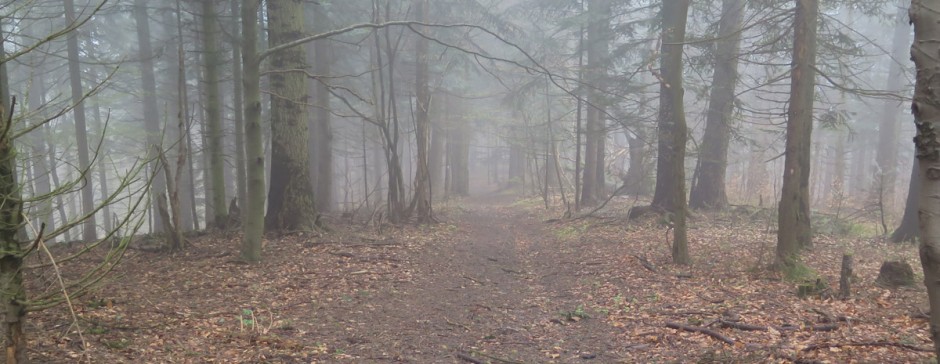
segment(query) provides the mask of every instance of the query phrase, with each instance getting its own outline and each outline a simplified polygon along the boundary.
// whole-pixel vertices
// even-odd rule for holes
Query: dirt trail
[[[435,244],[415,258],[416,280],[410,284],[395,285],[370,298],[374,311],[371,322],[360,322],[351,329],[347,341],[354,344],[346,353],[375,362],[413,362],[418,363],[473,362],[460,356],[468,354],[484,362],[564,362],[596,359],[600,362],[612,362],[611,351],[614,345],[601,339],[616,337],[610,333],[596,334],[609,328],[600,320],[576,317],[570,322],[562,313],[576,311],[579,304],[570,290],[578,281],[577,272],[560,260],[567,252],[557,246],[546,224],[516,209],[495,203],[492,199],[466,201],[466,211],[453,219],[462,237],[442,244]]]

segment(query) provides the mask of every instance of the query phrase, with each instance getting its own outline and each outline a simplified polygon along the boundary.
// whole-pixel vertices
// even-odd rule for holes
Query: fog
[[[141,223],[139,233],[235,228],[254,212],[265,215],[265,231],[316,230],[318,216],[399,222],[436,220],[431,206],[456,197],[508,192],[515,196],[539,196],[567,217],[591,210],[613,195],[648,198],[667,209],[677,192],[667,189],[681,177],[692,208],[721,209],[731,205],[777,206],[782,192],[795,39],[792,1],[692,1],[681,38],[667,31],[659,1],[314,1],[260,2],[255,18],[259,73],[253,80],[247,67],[241,1],[6,1],[1,9],[7,83],[3,101],[17,100],[12,115],[20,190],[26,200],[24,213],[37,226],[44,222],[56,241],[89,240]],[[810,102],[812,127],[804,137],[809,153],[808,199],[813,210],[875,221],[890,231],[901,223],[910,179],[913,127],[906,105],[913,87],[905,4],[889,1],[851,2],[825,1],[819,5],[815,49]],[[670,132],[677,110],[681,110],[687,133]],[[260,114],[252,117],[251,82],[257,83]],[[665,69],[666,58],[677,51],[679,69]],[[662,171],[675,161],[682,162],[681,176]],[[263,161],[252,154],[251,140],[259,140]],[[686,134],[684,148],[674,146],[676,134]],[[251,193],[251,176],[265,178]],[[283,43],[299,40],[295,45],[267,51]],[[680,99],[660,97],[678,89]],[[248,207],[259,190],[265,195]]]

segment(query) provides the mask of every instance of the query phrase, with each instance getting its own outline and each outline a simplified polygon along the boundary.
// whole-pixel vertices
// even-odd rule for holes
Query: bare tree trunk
[[[683,103],[684,91],[682,85],[682,56],[686,25],[690,0],[678,0],[663,4],[661,61],[661,69],[659,123],[659,152],[656,188],[652,204],[669,212],[672,218],[674,231],[672,255],[674,264],[691,264],[691,259],[688,250],[685,221],[687,208],[685,186],[685,168],[684,164],[687,135],[687,129]]]
[[[233,86],[234,126],[235,145],[236,193],[237,199],[240,205],[244,206],[247,196],[247,178],[245,148],[245,130],[243,88],[242,55],[241,40],[237,38],[232,42]],[[240,15],[240,0],[231,0],[231,11],[233,18],[237,19]],[[232,21],[231,26],[233,30],[232,34],[240,35],[239,21]],[[243,216],[239,217],[244,221]],[[242,209],[243,215],[245,210]]]
[[[244,69],[244,89],[245,147],[247,167],[247,198],[244,204],[244,218],[242,228],[243,234],[240,254],[242,259],[253,263],[261,260],[264,227],[265,183],[265,161],[261,123],[260,68],[260,60],[258,54],[258,12],[261,0],[243,0],[241,9],[241,44]]]
[[[174,12],[163,12],[163,22],[167,28],[171,24],[175,24],[175,36],[168,34],[169,40],[166,46],[167,52],[176,52],[176,58],[171,60],[169,68],[169,83],[177,86],[176,96],[170,106],[174,120],[170,141],[172,143],[180,143],[188,153],[184,157],[186,165],[179,178],[181,182],[178,187],[180,195],[181,224],[180,228],[185,231],[190,231],[198,228],[195,209],[195,191],[193,180],[193,166],[191,138],[189,131],[188,95],[185,74],[186,70],[185,63],[185,55],[182,42],[179,40],[183,37],[180,0],[176,0]]]
[[[876,188],[871,189],[880,193],[879,200],[885,203],[885,210],[893,211],[893,207],[895,196],[895,183],[897,179],[898,157],[897,147],[898,143],[899,125],[897,118],[899,109],[897,101],[885,100],[880,119],[878,137],[878,144],[875,173],[873,180]],[[893,38],[892,54],[887,81],[886,91],[894,93],[901,93],[903,86],[902,82],[907,79],[904,65],[900,63],[909,57],[910,29],[907,17],[906,0],[899,0],[897,3],[898,7]]]
[[[268,193],[268,207],[265,226],[268,231],[281,231],[314,230],[317,214],[314,193],[310,179],[308,146],[309,134],[304,103],[308,99],[304,78],[287,71],[305,68],[305,56],[302,47],[292,47],[272,54],[270,61],[273,68],[269,78],[272,92],[271,103],[272,146],[270,187]],[[267,5],[269,47],[273,47],[299,38],[304,34],[303,5],[301,0],[268,0]]]
[[[697,182],[692,186],[689,203],[692,208],[701,209],[705,208],[722,209],[726,207],[728,202],[725,186],[729,143],[733,118],[734,98],[737,79],[738,56],[741,38],[741,29],[746,4],[744,0],[724,0],[716,50],[716,59],[705,130],[702,141],[697,173],[698,177]]]
[[[921,239],[920,256],[931,310],[930,321],[930,333],[934,342],[935,356],[940,360],[940,298],[940,222],[938,218],[940,214],[940,132],[940,96],[936,88],[936,81],[940,75],[940,61],[936,58],[940,51],[940,42],[937,42],[937,34],[940,34],[940,12],[937,12],[937,1],[913,0],[910,11],[910,19],[914,27],[914,41],[911,52],[916,68],[916,83],[912,107],[917,131],[914,141],[920,174],[916,177],[922,182],[919,198],[920,234]]]
[[[48,152],[43,139],[46,132],[46,126],[42,125],[36,130],[29,134],[31,151],[33,155],[32,164],[36,190],[35,195],[43,196],[49,194],[52,190],[50,179],[51,172],[46,156]],[[43,95],[45,91],[42,63],[37,55],[30,55],[30,64],[32,71],[30,75],[28,105],[31,113],[38,113],[43,102]],[[49,198],[39,203],[38,219],[45,224],[48,231],[55,231],[52,203],[53,199]],[[36,114],[34,123],[42,122],[41,114]]]
[[[605,122],[606,118],[603,98],[604,88],[603,83],[606,82],[608,49],[610,37],[610,16],[611,4],[609,0],[588,0],[588,14],[592,20],[588,26],[587,41],[588,64],[586,71],[587,78],[590,83],[587,93],[587,108],[585,162],[582,189],[580,201],[581,205],[593,205],[597,203],[604,188]]]
[[[84,104],[83,102],[84,94],[82,82],[79,56],[78,39],[78,33],[73,31],[67,36],[68,69],[69,68],[72,101],[74,105],[73,109],[76,134],[79,164],[79,169],[84,172],[90,171],[90,162]],[[93,185],[90,181],[90,173],[83,173],[81,192],[82,215],[91,215],[94,210],[94,200]],[[97,236],[96,227],[96,220],[94,216],[89,216],[89,218],[83,221],[83,241],[88,242],[95,241]],[[66,22],[70,24],[76,20],[73,0],[64,0],[65,8]]]
[[[98,179],[99,187],[102,198],[103,199],[110,195],[109,192],[107,176],[104,160],[102,155],[97,163]],[[95,118],[96,129],[100,138],[105,138],[105,129],[100,110],[100,106],[96,97],[93,107],[93,111]],[[109,232],[113,231],[111,215],[110,204],[103,204],[101,211],[103,216],[105,231]],[[103,141],[100,149],[104,150],[108,150],[109,146]]]
[[[157,208],[157,200],[166,194],[166,176],[159,162],[158,155],[163,151],[161,131],[165,129],[157,105],[157,95],[153,60],[154,55],[152,50],[147,2],[143,0],[135,0],[133,8],[137,31],[138,53],[140,60],[142,100],[143,106],[144,127],[146,131],[147,147],[147,157],[150,161],[149,171],[155,175],[150,190],[153,210]],[[160,214],[154,214],[156,232],[162,232],[163,224]]]
[[[791,73],[791,88],[787,127],[784,174],[778,217],[778,237],[776,261],[775,265],[782,270],[792,269],[799,259],[798,255],[801,248],[808,248],[812,246],[812,238],[810,222],[809,187],[811,137],[813,124],[813,107],[815,80],[816,40],[818,12],[818,0],[796,0],[796,16],[794,22],[795,34],[793,52],[793,69]]]
[[[202,0],[202,31],[205,92],[206,117],[205,132],[209,157],[209,172],[207,186],[211,187],[208,192],[207,201],[211,200],[212,210],[212,225],[216,228],[223,229],[228,220],[226,205],[222,117],[222,105],[219,84],[220,62],[219,27],[214,0]]]
[[[316,150],[314,163],[316,201],[318,211],[329,211],[334,207],[333,196],[333,135],[331,121],[329,78],[324,78],[316,82],[314,93],[315,98],[313,128],[314,134],[311,140]],[[313,70],[316,75],[327,76],[331,73],[332,60],[331,53],[331,41],[327,39],[321,39],[313,42],[314,54],[314,61]],[[320,5],[315,5],[313,24],[316,33],[323,32],[330,30],[327,11],[321,3]]]
[[[429,41],[422,37],[417,39],[416,51],[416,112],[416,163],[414,184],[415,189],[411,207],[416,212],[419,223],[427,223],[433,221],[431,201],[431,187],[428,167],[429,163],[428,155],[430,138],[430,129],[429,110],[431,99],[429,87],[428,53]],[[428,0],[415,0],[414,5],[418,21],[427,22],[429,17],[429,5]]]
[[[907,197],[903,216],[900,224],[892,234],[890,240],[895,243],[906,242],[914,242],[919,235],[918,218],[918,212],[920,208],[920,198],[922,181],[920,176],[917,158],[913,164]]]

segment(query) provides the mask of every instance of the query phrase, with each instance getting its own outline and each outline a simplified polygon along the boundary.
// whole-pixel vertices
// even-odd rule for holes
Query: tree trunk
[[[79,55],[78,38],[78,32],[73,31],[68,34],[67,41],[68,64],[70,83],[76,134],[76,144],[79,163],[79,171],[90,172],[90,162],[84,104],[83,102],[84,94],[82,83]],[[93,185],[90,181],[91,173],[82,173],[81,195],[82,215],[91,215],[94,210],[94,200]],[[83,221],[82,238],[84,242],[91,242],[97,240],[96,221],[94,215]],[[69,25],[76,20],[73,0],[64,0],[66,21]]]
[[[416,47],[416,108],[415,112],[416,124],[416,163],[414,184],[415,188],[414,196],[411,205],[415,210],[419,224],[433,221],[431,201],[431,187],[429,169],[429,160],[428,156],[430,140],[430,128],[429,109],[431,101],[429,86],[428,54],[429,40],[419,36]],[[418,21],[427,22],[429,17],[429,5],[428,0],[415,0],[414,4],[417,14]]]
[[[48,154],[43,138],[46,133],[46,126],[42,125],[29,134],[31,151],[34,157],[31,163],[35,180],[35,195],[42,196],[49,194],[52,190],[49,164],[45,156]],[[43,69],[40,65],[40,57],[31,54],[30,59],[31,74],[30,72],[28,106],[31,113],[35,115],[34,121],[29,124],[41,123],[43,119],[38,113],[43,102],[43,96],[45,92]],[[55,227],[52,206],[53,199],[49,198],[39,202],[39,210],[37,214],[40,221],[46,224],[47,231],[54,231]]]
[[[691,259],[688,250],[685,224],[686,216],[685,168],[684,164],[687,135],[687,130],[683,102],[684,92],[682,84],[682,56],[687,18],[690,0],[677,0],[663,4],[661,60],[661,69],[659,121],[659,154],[657,169],[657,182],[652,205],[669,212],[674,225],[673,262],[677,264],[691,264]]]
[[[919,175],[919,162],[915,159],[913,164],[907,197],[903,216],[900,224],[892,234],[890,240],[895,243],[906,242],[914,242],[919,235],[918,224],[918,213],[920,206],[919,202],[922,182]]]
[[[110,196],[109,192],[107,176],[104,160],[100,159],[97,164],[99,190],[103,200]],[[93,112],[95,119],[95,129],[100,138],[105,138],[105,126],[101,116],[100,107],[97,96],[93,105]],[[113,231],[111,215],[111,203],[105,203],[101,208],[105,231],[109,233]],[[101,142],[101,151],[107,151],[109,147],[105,141]],[[159,166],[159,164],[155,164],[152,166]]]
[[[737,66],[745,4],[745,0],[724,0],[716,50],[716,59],[705,129],[697,166],[697,182],[692,186],[689,203],[692,208],[701,209],[724,209],[728,203],[725,185],[728,152],[733,115],[735,88],[737,81]]]
[[[591,21],[587,28],[587,47],[588,63],[586,69],[586,77],[590,85],[587,91],[585,160],[580,205],[595,205],[601,197],[604,187],[605,126],[604,89],[603,83],[607,82],[608,52],[610,36],[610,18],[611,4],[610,0],[588,0],[588,13]]]
[[[235,144],[236,194],[239,205],[244,206],[247,196],[247,178],[245,148],[245,125],[244,114],[242,56],[242,51],[241,46],[237,38],[232,42],[233,86],[234,128]],[[240,5],[239,0],[232,0],[231,5],[231,9],[232,17],[237,19],[240,15]],[[232,21],[233,34],[240,34],[238,21]],[[244,215],[240,217],[244,222]]]
[[[295,72],[306,67],[305,56],[302,47],[292,47],[272,54],[270,61],[272,72],[269,77],[272,92],[271,103],[272,147],[270,184],[268,198],[268,207],[265,225],[268,231],[276,232],[314,230],[317,216],[314,194],[310,180],[308,146],[309,135],[304,104],[308,97],[303,76],[299,77]],[[268,0],[267,5],[269,47],[275,46],[298,39],[304,34],[303,5],[302,0]]]
[[[872,191],[880,192],[879,200],[884,202],[884,210],[893,212],[893,204],[895,197],[895,183],[897,178],[898,160],[898,142],[899,124],[897,119],[898,111],[898,102],[885,99],[879,125],[878,144],[875,173],[873,180],[874,185]],[[900,94],[905,80],[905,64],[899,63],[908,58],[910,39],[910,28],[907,17],[906,0],[899,0],[893,39],[892,55],[890,62],[886,91]]]
[[[444,129],[445,116],[448,110],[445,110],[444,106],[448,97],[443,93],[439,93],[440,96],[430,105],[433,112],[431,123],[431,139],[428,170],[430,175],[431,189],[432,198],[439,196],[443,196],[443,179],[444,155],[446,135]],[[510,166],[510,176],[513,174]]]
[[[5,64],[0,64],[0,118],[0,130],[6,131],[0,137],[0,196],[3,196],[3,203],[0,209],[0,252],[0,294],[4,315],[3,331],[6,363],[11,364],[28,363],[27,350],[27,342],[24,331],[27,310],[22,302],[26,300],[25,288],[23,284],[23,248],[19,243],[16,236],[22,222],[22,202],[20,196],[20,187],[16,181],[17,175],[14,145],[11,136],[13,128],[6,124],[14,110],[8,109],[10,98]],[[75,49],[74,54],[70,52],[70,67],[73,62],[71,56],[74,55],[77,64],[77,45],[73,32],[69,39],[69,50]],[[0,28],[0,58],[3,58],[4,40],[6,36]],[[74,19],[71,0],[66,0],[66,12]]]
[[[138,55],[140,59],[141,85],[143,108],[144,127],[146,131],[147,157],[150,162],[149,170],[154,176],[150,190],[151,198],[151,208],[156,210],[158,200],[166,194],[166,176],[157,157],[163,151],[161,131],[164,125],[164,120],[160,118],[157,102],[157,95],[153,60],[154,56],[151,43],[149,16],[147,12],[147,2],[143,0],[135,0],[133,8],[137,31]],[[163,225],[160,214],[154,213],[156,232],[162,232]]]
[[[221,97],[219,87],[220,62],[219,27],[214,0],[202,0],[202,33],[205,79],[206,135],[209,158],[209,180],[206,184],[210,187],[208,193],[207,200],[211,200],[212,210],[212,223],[215,228],[222,229],[228,220],[226,205],[225,180],[224,173],[225,165],[224,160]]]
[[[937,1],[913,0],[910,11],[910,19],[914,26],[914,41],[911,50],[912,58],[916,67],[916,82],[912,106],[917,132],[914,141],[916,149],[915,155],[919,165],[919,174],[917,178],[921,180],[919,216],[919,226],[921,239],[920,256],[931,310],[930,321],[930,331],[934,344],[936,357],[940,360],[940,222],[938,218],[940,214],[940,131],[940,94],[936,88],[937,80],[940,76],[940,61],[936,58],[940,51],[940,44],[936,38],[940,31],[940,14],[936,10]]]
[[[243,204],[244,218],[242,228],[243,234],[240,254],[242,259],[252,263],[261,260],[264,227],[265,185],[265,158],[263,144],[264,135],[261,126],[260,64],[258,53],[258,12],[261,0],[243,0],[241,10],[241,42],[243,66],[245,134],[245,147],[247,167],[247,198]]]
[[[316,177],[315,184],[317,211],[329,211],[334,207],[333,196],[333,135],[331,123],[331,112],[330,103],[331,97],[329,87],[330,78],[323,78],[316,83],[315,94],[314,129],[315,133],[311,139],[314,143],[316,148],[315,173]],[[331,54],[331,41],[327,39],[322,39],[313,42],[314,52],[314,61],[313,70],[316,75],[327,76],[331,74],[332,59]],[[318,34],[330,30],[328,15],[324,5],[314,5],[314,28]]]
[[[181,227],[182,231],[190,231],[198,228],[198,224],[195,209],[195,187],[193,181],[193,166],[191,138],[189,128],[188,96],[185,73],[185,55],[181,39],[183,38],[180,0],[176,0],[175,12],[163,12],[163,22],[168,28],[170,24],[175,24],[176,36],[168,35],[169,41],[165,48],[176,53],[176,58],[170,64],[168,73],[170,78],[168,84],[173,84],[177,86],[176,96],[171,104],[170,109],[174,118],[174,125],[171,141],[185,146],[187,153],[184,157],[184,162],[187,166],[182,171],[178,188],[180,193]],[[179,158],[175,155],[174,160]]]
[[[788,115],[783,185],[778,213],[778,236],[776,264],[778,268],[789,270],[797,263],[799,250],[813,246],[810,222],[809,187],[811,136],[813,123],[813,107],[815,80],[816,41],[818,10],[817,0],[796,0],[796,14],[794,22],[795,34],[793,52],[793,68],[791,72],[791,88]]]

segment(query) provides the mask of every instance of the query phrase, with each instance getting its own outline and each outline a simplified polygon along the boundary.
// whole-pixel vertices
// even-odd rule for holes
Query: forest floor
[[[132,250],[98,291],[73,302],[77,323],[66,305],[29,315],[30,355],[37,362],[75,362],[85,356],[98,363],[200,363],[204,362],[285,363],[511,363],[782,362],[931,362],[925,293],[921,286],[891,290],[874,284],[882,260],[908,260],[921,278],[915,248],[852,237],[819,236],[804,261],[836,288],[843,251],[854,252],[857,278],[852,299],[842,301],[828,296],[798,299],[795,284],[767,271],[775,240],[766,209],[744,208],[721,214],[695,214],[691,221],[690,246],[695,261],[691,267],[672,266],[666,228],[655,218],[626,221],[626,211],[635,201],[616,199],[603,217],[557,221],[533,200],[514,201],[490,197],[447,202],[438,214],[442,222],[431,226],[371,227],[334,220],[329,232],[268,239],[263,264],[247,265],[237,262],[238,236],[218,234],[196,238],[185,252],[172,254]],[[674,329],[666,326],[709,329],[712,334]],[[29,277],[30,286],[40,287],[48,277]],[[83,269],[80,264],[63,273],[74,276]],[[93,265],[94,254],[82,259]]]

